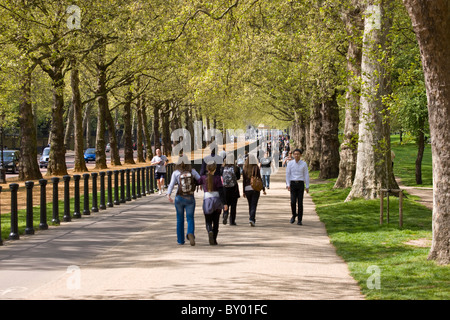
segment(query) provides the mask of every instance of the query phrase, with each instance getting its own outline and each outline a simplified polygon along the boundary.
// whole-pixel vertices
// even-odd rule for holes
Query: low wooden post
[[[380,190],[380,225],[384,224],[383,223],[384,215],[384,194],[383,190]]]
[[[399,195],[399,227],[401,228],[403,225],[403,192],[404,191],[400,190]]]

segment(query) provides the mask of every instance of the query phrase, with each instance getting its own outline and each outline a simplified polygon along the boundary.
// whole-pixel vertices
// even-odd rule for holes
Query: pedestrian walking
[[[244,197],[247,199],[249,208],[249,224],[254,227],[256,223],[256,211],[258,202],[260,195],[261,189],[264,195],[266,194],[264,185],[262,183],[261,174],[258,166],[256,157],[250,153],[245,162],[243,170],[243,183]]]
[[[219,230],[219,220],[222,209],[228,210],[228,206],[225,204],[225,200],[223,188],[222,179],[220,175],[216,175],[217,166],[215,162],[209,162],[206,166],[206,174],[200,177],[200,183],[204,192],[203,209],[205,220],[206,228],[210,245],[217,245],[217,237]]]
[[[168,187],[167,194],[168,199],[170,202],[175,204],[177,220],[177,242],[181,245],[185,243],[184,226],[184,221],[185,215],[187,222],[187,232],[186,237],[194,247],[195,243],[195,223],[194,219],[195,203],[194,193],[197,185],[199,186],[200,176],[196,170],[191,168],[190,163],[181,162],[176,167],[172,174],[170,183]],[[178,185],[175,200],[171,199],[171,194],[176,183]]]
[[[228,207],[228,210],[224,210],[223,219],[223,224],[227,225],[228,217],[230,218],[230,225],[236,225],[236,221],[237,203],[240,196],[238,181],[240,179],[241,173],[240,168],[234,164],[233,157],[232,155],[228,155],[222,167],[222,178],[224,189],[225,199],[225,203]]]
[[[291,224],[295,222],[296,217],[298,217],[298,225],[302,225],[303,209],[303,199],[304,191],[309,192],[309,177],[308,166],[305,162],[300,159],[303,153],[301,149],[295,149],[293,152],[294,160],[290,161],[287,165],[286,170],[286,187],[290,192],[290,196],[292,216],[290,222]]]
[[[159,194],[160,196],[164,190],[166,174],[166,166],[168,162],[168,160],[166,156],[162,154],[160,149],[156,149],[155,151],[156,155],[152,158],[151,163],[151,165],[155,165],[156,166],[155,171],[155,178],[157,182]]]
[[[270,157],[269,152],[265,152],[263,157],[260,160],[260,167],[262,178],[263,184],[265,188],[270,189],[270,184],[271,166],[272,158]]]

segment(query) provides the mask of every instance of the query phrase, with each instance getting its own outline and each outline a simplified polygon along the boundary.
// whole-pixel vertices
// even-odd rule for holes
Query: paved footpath
[[[0,250],[0,299],[140,299],[247,300],[364,299],[356,282],[349,274],[348,266],[336,253],[316,213],[310,196],[306,194],[303,226],[289,223],[290,215],[289,193],[285,189],[284,170],[280,169],[276,175],[272,175],[271,187],[266,196],[261,195],[258,205],[256,227],[250,227],[248,223],[248,207],[246,199],[241,197],[238,203],[237,226],[220,225],[218,240],[219,246],[209,246],[201,208],[202,192],[197,193],[196,221],[196,246],[177,245],[175,209],[164,196],[152,195],[93,214],[30,236],[23,236],[17,241],[5,241]]]

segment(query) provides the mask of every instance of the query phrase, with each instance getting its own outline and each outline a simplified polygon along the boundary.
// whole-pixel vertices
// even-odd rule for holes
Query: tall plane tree
[[[450,0],[436,0],[432,1],[418,0],[403,0],[411,18],[413,27],[419,44],[424,73],[427,94],[433,165],[433,236],[429,259],[435,260],[441,264],[450,264],[450,194],[449,190],[450,182],[450,61],[448,53],[450,52]]]

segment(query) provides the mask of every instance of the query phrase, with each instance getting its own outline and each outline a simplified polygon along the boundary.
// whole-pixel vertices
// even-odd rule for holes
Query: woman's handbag
[[[252,175],[250,182],[250,184],[253,190],[260,192],[263,188],[263,186],[262,179],[255,174],[254,173],[255,170],[253,170]],[[257,169],[256,165],[253,169]]]

